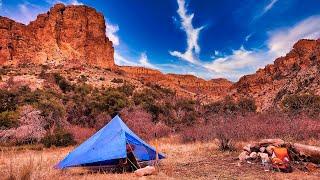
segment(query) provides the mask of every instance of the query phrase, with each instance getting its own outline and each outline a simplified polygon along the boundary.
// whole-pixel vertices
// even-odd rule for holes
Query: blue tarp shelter
[[[127,157],[126,146],[127,143],[136,146],[133,152],[138,161],[146,161],[155,160],[157,155],[156,150],[145,142],[134,133],[128,127],[121,119],[117,114],[106,126],[105,126],[92,136],[76,148],[71,152],[60,162],[56,166],[56,168],[62,169],[70,167],[89,166],[98,166],[117,165],[120,159]],[[158,153],[158,159],[162,159],[165,158],[163,154]]]

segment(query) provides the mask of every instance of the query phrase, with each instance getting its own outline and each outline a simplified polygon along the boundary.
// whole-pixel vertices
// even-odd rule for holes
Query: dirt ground
[[[245,163],[240,165],[236,159],[240,152],[222,152],[218,150],[216,142],[204,143],[193,143],[187,144],[173,143],[166,140],[151,144],[159,144],[157,149],[166,154],[167,158],[163,160],[158,170],[158,174],[139,179],[320,179],[320,170],[307,173],[295,168],[293,173],[265,172],[260,164],[247,164]],[[63,148],[56,148],[44,149],[33,147],[14,148],[1,148],[0,157],[0,179],[77,179],[138,179],[135,175],[130,173],[120,174],[104,173],[106,172],[94,173],[84,169],[70,169],[62,171],[52,167],[71,151],[73,147]]]

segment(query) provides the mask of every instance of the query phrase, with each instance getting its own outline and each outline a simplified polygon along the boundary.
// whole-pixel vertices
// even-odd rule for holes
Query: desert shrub
[[[219,145],[219,150],[224,151],[234,151],[235,149],[235,147],[231,138],[229,138],[226,134],[220,133],[218,133],[217,136],[217,138],[219,142],[218,147]]]
[[[90,128],[82,127],[75,125],[76,126],[72,126],[68,127],[67,131],[73,136],[75,141],[78,143],[80,143],[84,141],[94,134],[96,130],[94,128]]]
[[[277,112],[267,112],[269,113],[255,114],[247,114],[243,116],[217,116],[209,121],[207,122],[198,122],[197,126],[190,126],[179,132],[182,141],[209,141],[214,139],[218,139],[221,145],[225,144],[229,141],[233,144],[232,142],[257,140],[267,138],[281,138],[290,141],[299,141],[311,139],[318,139],[320,136],[320,125],[317,120],[309,118],[306,116],[300,116],[290,117],[284,114]]]
[[[128,96],[132,96],[135,89],[135,86],[127,82],[125,82],[122,86],[118,87],[117,90],[127,95]]]
[[[41,110],[41,115],[46,118],[47,122],[46,129],[48,129],[52,127],[54,125],[61,126],[62,124],[62,120],[66,113],[65,107],[64,106],[59,99],[53,98],[49,98],[51,99],[44,99],[39,102],[36,104],[37,108]]]
[[[190,99],[181,99],[177,100],[177,101],[174,108],[177,110],[191,111],[195,111],[195,101]]]
[[[174,96],[175,94],[175,92],[169,88],[167,88],[155,83],[147,83],[146,85],[152,89],[159,92],[160,93],[161,93],[167,96],[169,95],[170,96]]]
[[[238,107],[240,111],[244,113],[249,112],[255,112],[257,108],[255,104],[255,101],[252,99],[247,98],[243,98],[239,100],[238,103]]]
[[[112,116],[113,116],[119,112],[122,109],[128,105],[128,100],[125,94],[119,91],[112,89],[108,89],[99,96],[98,95],[95,99],[94,105],[93,106],[102,112],[106,112]]]
[[[67,146],[75,144],[74,138],[72,134],[62,129],[57,129],[52,133],[54,134],[49,134],[45,136],[42,140],[42,142],[45,146],[49,148],[49,147],[54,146]]]
[[[15,127],[17,127],[19,123],[18,121],[19,115],[17,112],[13,111],[5,111],[0,113],[0,129],[9,129]]]
[[[144,104],[145,103],[149,103],[151,104],[155,102],[155,98],[156,99],[159,97],[157,93],[153,90],[149,88],[146,88],[144,89],[140,92],[135,92],[133,95],[133,100],[136,105]]]
[[[123,83],[124,81],[124,80],[119,78],[115,78],[111,80],[111,82],[116,83]]]
[[[237,101],[235,101],[230,98],[226,97],[223,101],[219,101],[210,103],[204,106],[206,116],[207,115],[211,114],[230,115],[236,115],[240,113],[243,115],[247,113],[250,113],[255,112],[257,107],[256,106],[254,100],[249,98],[241,98]]]
[[[0,90],[0,112],[9,111],[14,111],[16,109],[19,102],[19,99],[16,93],[10,92],[6,90]]]
[[[92,86],[88,85],[89,84],[82,83],[81,85],[77,86],[75,86],[74,90],[76,94],[79,94],[81,96],[85,96],[91,93],[93,89]]]
[[[306,113],[309,115],[314,117],[318,115],[320,111],[320,96],[309,94],[305,94],[303,95],[290,95],[285,97],[282,102],[282,107],[285,111],[290,113],[293,114]]]
[[[145,110],[141,107],[135,107],[131,108],[126,108],[122,110],[120,114],[122,118],[132,130],[144,139],[150,140],[150,139],[168,136],[171,130],[169,127],[162,123],[154,123],[152,119],[152,115]]]
[[[64,77],[57,73],[56,73],[52,76],[54,76],[54,79],[56,83],[59,87],[64,93],[67,92],[71,91],[73,88],[70,82],[65,79]]]

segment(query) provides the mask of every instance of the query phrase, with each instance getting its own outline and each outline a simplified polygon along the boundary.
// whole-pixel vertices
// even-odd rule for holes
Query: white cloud
[[[268,3],[270,4],[267,4],[267,7],[266,5],[263,11],[263,15],[264,14],[270,10],[271,10],[274,5],[278,0],[272,0]]]
[[[69,4],[76,5],[82,5],[84,4],[77,0],[70,0],[69,3]]]
[[[235,50],[229,55],[222,57],[214,59],[211,63],[203,64],[207,69],[211,70],[221,76],[227,77],[231,79],[236,80],[243,75],[255,72],[259,68],[263,67],[268,64],[273,62],[278,56],[283,56],[290,51],[295,42],[296,42],[300,39],[315,39],[320,38],[320,16],[313,16],[302,21],[291,27],[275,31],[269,33],[269,37],[266,43],[267,48],[264,50],[247,50],[243,47],[237,50]]]
[[[29,24],[31,20],[32,21],[35,20],[38,14],[44,13],[48,11],[50,7],[45,6],[41,6],[34,4],[33,4],[28,1],[23,1],[23,3],[19,4],[17,4],[17,7],[15,11],[4,11],[0,12],[0,15],[6,16],[14,20],[24,24]],[[49,0],[44,1],[49,5],[52,6],[57,3],[63,3],[69,5],[82,5],[84,4],[77,0],[53,0],[51,1]],[[0,0],[0,10],[2,6],[2,0]]]
[[[294,26],[290,28],[274,31],[270,33],[271,35],[267,42],[268,44],[268,48],[270,49],[270,53],[272,53],[276,55],[277,56],[282,56],[290,50],[295,42],[300,39],[315,39],[320,38],[320,15],[316,16],[313,16],[306,19],[301,22],[298,23]]]
[[[150,63],[146,53],[142,53],[139,60],[139,65],[140,65],[144,67],[156,69],[155,66]]]
[[[29,24],[30,21],[35,20],[38,14],[43,13],[46,11],[45,9],[36,5],[26,2],[22,4],[18,4],[17,11],[13,12],[8,11],[6,15],[15,20],[24,24]]]
[[[119,53],[116,51],[115,50],[114,56],[115,62],[117,65],[130,66],[140,66],[148,68],[157,69],[158,69],[155,65],[151,64],[148,58],[146,53],[144,52],[140,55],[139,59],[134,60],[130,60],[124,57]]]
[[[112,24],[107,21],[106,22],[106,36],[112,41],[114,46],[118,46],[119,44],[119,38],[117,34],[116,34],[119,30],[119,26],[114,24]]]
[[[253,33],[249,34],[245,37],[245,40],[246,42],[251,38],[252,34]]]
[[[138,64],[129,60],[128,59],[124,57],[116,51],[115,50],[114,55],[115,64],[120,65],[135,66],[139,65]]]
[[[178,9],[177,12],[180,17],[181,21],[181,29],[186,32],[187,38],[187,48],[185,52],[171,51],[169,51],[170,54],[188,62],[196,64],[198,63],[198,61],[197,57],[200,51],[200,48],[198,44],[199,35],[200,31],[204,28],[202,26],[198,28],[194,28],[192,22],[194,15],[195,14],[188,14],[185,2],[185,0],[177,0],[178,5]]]
[[[51,5],[58,4],[56,3],[61,3],[69,5],[83,5],[83,3],[77,0],[45,0],[46,2],[47,3]]]

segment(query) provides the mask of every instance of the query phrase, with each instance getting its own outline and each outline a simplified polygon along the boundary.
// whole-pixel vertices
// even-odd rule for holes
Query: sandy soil
[[[167,159],[163,160],[158,170],[158,174],[141,178],[144,179],[320,179],[320,170],[307,173],[295,168],[294,172],[288,174],[276,172],[265,172],[260,164],[239,164],[236,158],[239,152],[221,152],[217,150],[217,146],[215,142],[207,143],[200,143],[182,144],[163,141],[158,141],[158,149],[167,155]],[[21,179],[31,177],[31,179],[120,179],[138,179],[134,174],[126,173],[125,174],[99,173],[94,173],[84,169],[71,169],[62,171],[54,169],[53,166],[66,155],[74,147],[62,148],[39,149],[31,148],[18,148],[1,148],[0,157],[0,179],[5,179],[12,178]]]

